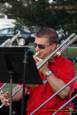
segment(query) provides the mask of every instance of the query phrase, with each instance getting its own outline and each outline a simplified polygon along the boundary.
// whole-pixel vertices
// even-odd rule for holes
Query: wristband
[[[46,77],[49,77],[52,73],[52,71],[48,70],[50,71],[46,71],[45,73]]]

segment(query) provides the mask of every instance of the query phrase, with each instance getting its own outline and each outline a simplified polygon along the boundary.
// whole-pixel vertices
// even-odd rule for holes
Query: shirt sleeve
[[[75,71],[74,64],[70,61],[66,60],[56,65],[52,68],[52,70],[56,77],[60,78],[62,80],[66,83],[70,82],[69,81],[75,77]],[[74,84],[72,83],[69,85],[72,86]]]

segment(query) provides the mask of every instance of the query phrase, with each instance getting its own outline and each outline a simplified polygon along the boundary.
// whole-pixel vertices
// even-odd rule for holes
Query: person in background
[[[48,62],[44,64],[42,68],[38,70],[39,72],[40,77],[44,83],[33,86],[35,85],[26,86],[25,95],[28,94],[29,94],[29,97],[27,101],[27,107],[25,108],[26,112],[26,115],[31,115],[29,114],[33,111],[49,98],[51,96],[61,88],[73,78],[75,77],[75,69],[73,63],[62,55],[55,55],[54,57],[47,61]],[[35,41],[34,43],[35,49],[38,54],[38,58],[44,59],[45,58],[57,48],[58,42],[58,36],[55,30],[51,28],[44,28],[46,27],[42,28],[36,33],[35,34]],[[32,115],[51,115],[61,106],[66,102],[67,102],[69,98],[73,87],[73,83],[70,83],[72,84],[68,86],[64,89],[51,100],[47,103],[41,108],[36,112]],[[55,115],[70,115],[69,108],[67,105],[64,109],[60,111]],[[9,98],[8,94],[7,96],[4,96],[7,94],[2,94],[1,100],[5,105],[9,105]],[[16,101],[22,98],[20,93],[18,93],[13,97],[13,101]],[[5,98],[7,97],[8,96],[8,98]]]

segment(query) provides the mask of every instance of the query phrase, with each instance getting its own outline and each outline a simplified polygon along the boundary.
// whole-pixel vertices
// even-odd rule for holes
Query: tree
[[[48,26],[53,27],[57,29],[61,24],[62,28],[68,31],[75,31],[76,33],[77,27],[77,1],[75,0],[53,0],[53,2],[51,3],[49,3],[49,0],[1,0],[0,3],[4,5],[7,5],[5,4],[6,2],[12,7],[4,7],[7,9],[3,11],[7,14],[12,14],[12,16],[16,18],[21,24],[24,24],[30,26]]]

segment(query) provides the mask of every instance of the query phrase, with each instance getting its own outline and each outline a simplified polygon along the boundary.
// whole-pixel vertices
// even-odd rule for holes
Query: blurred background
[[[18,32],[20,32],[20,36],[19,34],[18,38],[19,39],[23,38],[25,41],[24,45],[33,45],[34,39],[34,33],[39,30],[39,28],[43,26],[47,27],[51,27],[55,29],[58,34],[58,38],[59,44],[63,42],[67,37],[73,33],[76,33],[77,35],[77,0],[0,0],[0,45],[5,41],[10,38],[11,38]],[[64,55],[74,62],[75,67],[77,73],[77,39],[72,45],[67,48],[65,52],[63,52],[63,56]],[[1,115],[5,113],[4,112],[8,115],[8,108],[2,108],[1,110],[0,108],[0,113]],[[17,109],[15,108],[19,106],[14,106],[14,109]],[[13,113],[13,115],[16,115],[16,113]],[[17,114],[20,114],[20,110],[19,113]],[[7,110],[7,114],[6,112]]]

